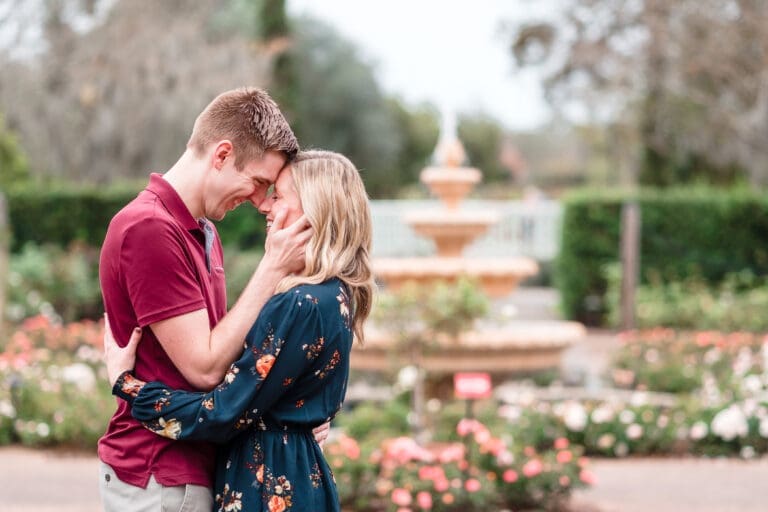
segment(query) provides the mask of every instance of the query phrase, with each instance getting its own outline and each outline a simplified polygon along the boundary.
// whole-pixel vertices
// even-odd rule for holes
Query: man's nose
[[[271,209],[273,202],[274,202],[271,197],[266,197],[260,194],[255,194],[251,197],[251,201],[258,210],[263,214],[267,214]]]

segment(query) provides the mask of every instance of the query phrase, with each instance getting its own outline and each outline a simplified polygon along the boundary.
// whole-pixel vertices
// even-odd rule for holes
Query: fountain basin
[[[405,216],[405,222],[412,227],[415,232],[434,241],[439,256],[450,257],[460,257],[464,248],[474,240],[486,232],[489,226],[498,222],[500,216],[491,212],[477,212],[442,210],[433,210],[410,213]]]
[[[559,365],[561,352],[586,335],[586,330],[581,323],[562,321],[513,321],[503,326],[462,333],[457,340],[442,339],[434,346],[424,351],[420,365],[431,374],[442,375],[472,371],[487,372],[496,377],[502,378],[517,372],[555,368]],[[363,347],[356,343],[351,356],[352,369],[381,372],[396,370],[414,362],[411,356],[406,350],[394,351],[392,335],[373,326],[366,327],[366,341]]]
[[[396,291],[407,283],[413,283],[418,286],[429,287],[437,281],[454,282],[461,277],[468,277],[477,281],[483,292],[493,298],[502,298],[509,295],[521,281],[538,273],[538,265],[533,259],[521,257],[513,258],[459,258],[425,257],[423,258],[385,258],[373,260],[373,268],[377,278],[390,290]]]
[[[420,176],[420,180],[425,183],[433,194],[441,199],[448,208],[453,210],[457,208],[462,200],[475,186],[481,180],[482,174],[478,169],[466,167],[428,167],[421,172]]]

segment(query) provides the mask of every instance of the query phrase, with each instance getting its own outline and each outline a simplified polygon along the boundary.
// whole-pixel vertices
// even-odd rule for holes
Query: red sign
[[[456,373],[454,376],[454,390],[456,397],[467,399],[475,399],[490,398],[492,391],[491,378],[488,373]]]

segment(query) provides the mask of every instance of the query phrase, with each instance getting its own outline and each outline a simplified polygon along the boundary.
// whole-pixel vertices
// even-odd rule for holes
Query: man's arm
[[[304,216],[284,230],[285,212],[279,212],[276,216],[267,238],[264,257],[234,306],[214,328],[210,330],[207,310],[202,309],[153,323],[149,326],[173,363],[191,385],[202,390],[210,390],[220,382],[230,365],[242,352],[244,339],[265,303],[274,293],[275,288],[283,277],[303,269],[304,265],[305,245],[313,233]]]

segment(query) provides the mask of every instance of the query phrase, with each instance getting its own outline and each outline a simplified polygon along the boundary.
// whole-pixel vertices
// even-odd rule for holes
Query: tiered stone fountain
[[[536,261],[521,257],[497,258],[467,258],[462,256],[464,248],[500,219],[494,212],[461,210],[462,199],[481,181],[481,173],[478,169],[461,166],[465,155],[461,142],[455,139],[440,144],[437,150],[438,166],[425,168],[420,178],[441,201],[441,207],[434,210],[407,213],[404,218],[416,233],[434,240],[437,255],[429,257],[374,259],[374,271],[386,290],[396,291],[406,283],[412,282],[421,287],[429,287],[438,281],[454,281],[463,275],[477,281],[484,292],[491,298],[502,299],[509,296],[521,281],[538,273]],[[474,330],[461,334],[457,339],[441,340],[439,350],[429,350],[421,356],[420,364],[430,375],[437,376],[470,371],[488,372],[498,381],[517,372],[558,367],[561,351],[586,333],[584,327],[576,322],[508,320],[501,322],[485,321]],[[409,354],[394,354],[392,335],[371,324],[366,332],[366,345],[355,349],[352,356],[353,368],[372,371],[388,371],[411,363]]]

